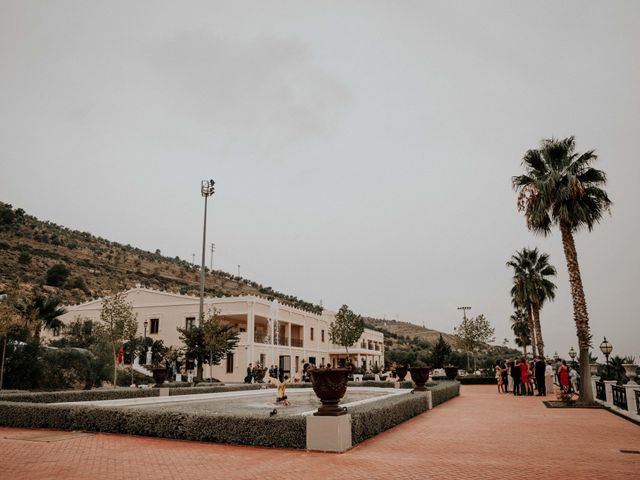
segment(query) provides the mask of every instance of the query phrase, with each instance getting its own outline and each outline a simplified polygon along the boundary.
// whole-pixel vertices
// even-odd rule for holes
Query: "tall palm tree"
[[[575,140],[573,136],[562,140],[552,138],[541,141],[541,149],[527,151],[522,162],[526,174],[513,177],[512,182],[514,188],[518,193],[518,209],[524,212],[528,228],[536,233],[549,234],[553,225],[559,225],[569,276],[580,355],[580,372],[583,385],[590,385],[589,350],[591,339],[588,314],[574,238],[574,233],[586,227],[590,232],[596,223],[600,222],[605,212],[609,212],[612,203],[603,187],[607,184],[605,172],[590,167],[597,158],[593,150],[580,154],[575,151]],[[593,393],[590,388],[581,388],[579,400],[587,402],[593,401]]]
[[[542,335],[540,319],[540,311],[546,301],[555,299],[556,285],[546,277],[556,276],[556,269],[549,262],[549,255],[545,253],[540,254],[537,248],[531,249],[524,248],[521,252],[516,252],[506,264],[514,269],[514,286],[511,291],[512,298],[515,305],[524,308],[529,308],[536,355],[544,356],[544,343]]]
[[[511,328],[516,338],[516,344],[523,348],[523,354],[526,358],[527,352],[527,345],[531,345],[531,333],[528,316],[529,315],[519,308],[510,316]]]
[[[513,306],[518,310],[525,312],[525,318],[527,322],[530,339],[530,343],[534,354],[538,353],[536,330],[533,323],[534,319],[532,312],[532,305],[531,301],[533,288],[532,287],[530,278],[531,262],[529,252],[526,248],[521,251],[517,251],[507,263],[507,266],[513,268],[514,272],[513,279],[513,286],[510,292]]]

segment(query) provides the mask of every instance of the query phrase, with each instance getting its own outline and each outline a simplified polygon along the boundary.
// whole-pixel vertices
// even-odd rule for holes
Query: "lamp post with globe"
[[[602,343],[601,343],[599,347],[602,353],[605,355],[607,368],[607,378],[610,378],[609,360],[609,356],[611,353],[613,349],[613,347],[611,343],[607,341],[606,337],[604,337],[604,339]]]

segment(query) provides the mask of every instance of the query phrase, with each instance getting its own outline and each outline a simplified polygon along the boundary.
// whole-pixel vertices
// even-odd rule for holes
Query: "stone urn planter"
[[[167,368],[165,367],[154,367],[152,370],[153,378],[155,382],[154,388],[155,387],[162,387],[164,383],[167,378]]]
[[[630,363],[624,363],[626,364],[622,364],[622,365],[625,370],[625,374],[627,378],[629,378],[628,384],[630,385],[634,385],[636,384],[635,379],[637,375],[637,370],[638,366],[634,364]]]
[[[596,363],[590,363],[590,373],[592,377],[595,376],[597,376],[598,370],[598,364]]]
[[[404,381],[408,371],[406,366],[397,366],[395,372],[396,370],[396,375],[398,379],[398,381]]]
[[[445,366],[444,368],[445,374],[448,380],[455,380],[458,374],[458,367],[454,366]]]
[[[425,385],[429,378],[429,374],[431,369],[430,367],[413,367],[409,369],[412,379],[415,384],[414,391],[428,391]]]
[[[317,416],[338,416],[348,413],[339,404],[347,389],[348,376],[351,370],[347,368],[314,368],[308,370],[313,386],[314,391],[322,403],[322,406],[312,415]]]

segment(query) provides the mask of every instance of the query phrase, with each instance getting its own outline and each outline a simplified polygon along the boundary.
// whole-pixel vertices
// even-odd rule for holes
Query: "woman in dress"
[[[547,361],[547,364],[545,368],[545,376],[546,390],[547,394],[553,393],[553,379],[554,375],[553,368],[550,361]]]
[[[524,395],[528,395],[532,394],[531,388],[529,380],[529,373],[530,375],[529,368],[527,361],[523,357],[520,363],[521,375],[521,381],[524,387]]]
[[[560,386],[563,392],[567,393],[569,388],[569,377],[568,368],[565,360],[562,360],[561,364],[558,370],[558,374]]]
[[[499,394],[504,392],[504,386],[503,382],[502,369],[500,366],[500,362],[496,360],[495,367],[495,373],[497,382],[498,390]]]

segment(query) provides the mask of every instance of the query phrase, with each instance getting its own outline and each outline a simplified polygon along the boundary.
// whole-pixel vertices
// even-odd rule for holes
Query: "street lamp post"
[[[148,324],[148,320],[144,320],[144,324],[143,322],[144,328],[143,346],[143,350],[145,353],[145,364],[146,362],[146,335]]]
[[[471,307],[469,306],[463,306],[461,307],[457,307],[458,310],[462,310],[463,312],[463,319],[466,323],[467,318],[466,315],[466,311],[471,309]],[[467,369],[468,371],[470,366],[469,363],[469,352],[467,349]]]
[[[204,213],[203,232],[202,253],[200,277],[200,299],[199,310],[198,325],[202,325],[204,314],[204,296],[205,274],[205,259],[206,237],[207,204],[208,197],[212,196],[215,192],[214,184],[216,183],[212,180],[203,180],[201,183],[201,194],[204,198]]]
[[[604,339],[602,343],[601,343],[599,347],[602,353],[605,355],[607,368],[607,378],[610,378],[609,361],[609,356],[611,353],[613,349],[613,347],[611,343],[607,341],[606,337],[604,337]]]
[[[572,346],[570,349],[569,353],[568,353],[572,360],[572,365],[574,369],[575,367],[575,362],[576,352]]]

